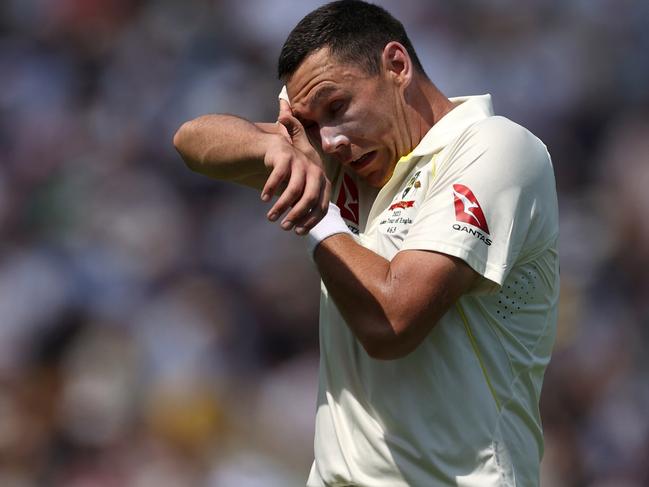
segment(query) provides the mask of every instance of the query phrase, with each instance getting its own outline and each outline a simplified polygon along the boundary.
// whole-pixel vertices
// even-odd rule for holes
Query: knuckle
[[[275,164],[273,165],[267,166],[270,170],[268,173],[268,179],[277,178],[281,177],[280,176],[280,171],[281,169],[279,165]]]
[[[264,186],[264,191],[269,192],[273,192],[276,190],[278,183],[277,181],[271,180],[269,179]]]
[[[273,213],[280,214],[284,212],[287,206],[285,202],[278,200],[269,212],[269,213]]]
[[[290,187],[285,190],[284,195],[285,195],[287,199],[289,199],[293,201],[299,197],[301,192],[296,188],[294,187]]]
[[[275,171],[285,174],[289,170],[290,162],[290,156],[287,152],[286,154],[282,154],[281,157],[278,157],[275,163],[274,168]]]
[[[303,216],[307,213],[309,209],[304,199],[302,199],[299,201],[293,206],[292,213],[299,216]]]
[[[316,202],[316,203],[312,209],[312,214],[316,217],[320,217],[324,214],[325,210],[325,205],[321,204],[320,202]]]
[[[277,203],[278,203],[285,206],[291,203],[292,197],[291,193],[286,190],[284,190],[279,197]]]
[[[306,228],[310,230],[312,228],[320,221],[320,218],[318,217],[310,217],[304,225]]]
[[[295,162],[296,166],[299,166],[304,173],[308,174],[310,168],[309,167],[309,161],[307,157],[300,153],[296,158],[295,156]]]
[[[309,195],[304,198],[307,206],[310,208],[316,209],[319,201],[319,195],[317,194],[312,194],[310,195]]]
[[[292,221],[296,226],[300,226],[302,225],[301,221],[302,219],[300,214],[295,211],[295,209],[294,208],[291,212],[287,213],[286,219]]]

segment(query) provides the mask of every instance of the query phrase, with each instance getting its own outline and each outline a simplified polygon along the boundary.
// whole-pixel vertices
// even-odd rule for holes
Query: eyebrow
[[[333,92],[337,90],[337,88],[331,85],[327,85],[319,89],[313,96],[310,102],[309,101],[309,106],[312,107],[323,98],[329,96]]]
[[[331,85],[325,85],[317,90],[308,103],[308,107],[313,110],[315,105],[322,99],[328,96],[339,89],[335,86]],[[300,111],[293,108],[293,112],[297,119],[301,122],[304,120],[302,116],[299,112]]]

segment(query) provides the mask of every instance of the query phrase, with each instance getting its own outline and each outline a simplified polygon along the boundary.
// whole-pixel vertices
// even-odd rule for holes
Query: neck
[[[452,103],[430,80],[423,75],[417,74],[409,88],[409,92],[406,97],[406,101],[408,116],[408,124],[412,148],[416,147],[432,126],[436,123],[455,107]]]

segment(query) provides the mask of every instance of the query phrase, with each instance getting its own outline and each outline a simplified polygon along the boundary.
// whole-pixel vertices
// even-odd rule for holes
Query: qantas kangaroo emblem
[[[454,205],[456,216],[456,220],[462,222],[470,224],[480,229],[486,233],[490,234],[486,219],[481,207],[472,191],[466,186],[459,184],[453,184]]]

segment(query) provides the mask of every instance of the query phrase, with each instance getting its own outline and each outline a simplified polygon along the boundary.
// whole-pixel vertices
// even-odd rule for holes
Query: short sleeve
[[[432,182],[402,246],[402,250],[414,249],[435,251],[462,259],[484,278],[475,291],[492,292],[499,290],[515,262],[540,250],[557,237],[558,219],[556,207],[556,189],[551,162],[545,146],[529,131],[503,117],[491,117],[471,126],[459,138],[440,153]]]

